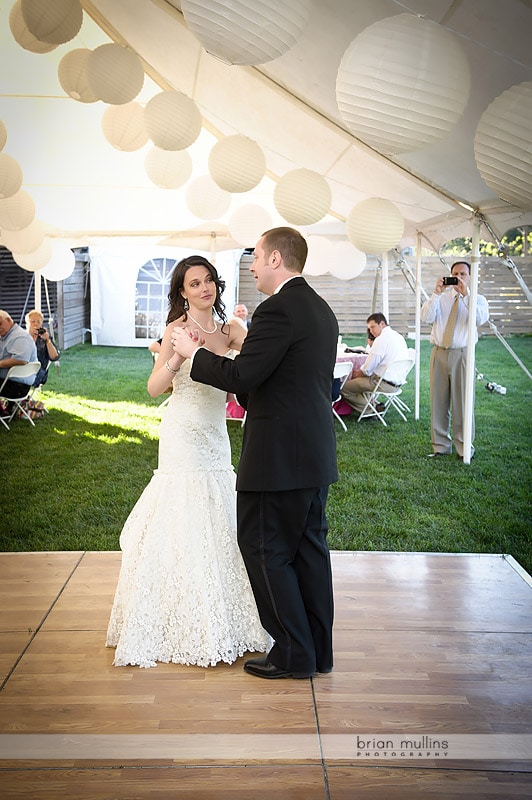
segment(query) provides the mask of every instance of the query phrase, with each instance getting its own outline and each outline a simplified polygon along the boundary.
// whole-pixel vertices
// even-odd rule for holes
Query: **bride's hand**
[[[187,328],[175,327],[173,330],[171,340],[174,351],[185,358],[190,358],[197,348],[201,346],[204,342],[200,340],[198,331],[193,331]]]

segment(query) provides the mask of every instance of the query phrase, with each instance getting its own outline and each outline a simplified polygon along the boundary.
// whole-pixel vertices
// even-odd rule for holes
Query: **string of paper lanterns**
[[[391,154],[415,151],[443,138],[453,129],[464,111],[470,93],[470,71],[466,55],[458,39],[443,27],[432,21],[406,12],[374,23],[362,31],[349,46],[343,55],[337,75],[336,94],[339,111],[348,128],[358,137],[381,152]]]
[[[0,229],[15,231],[24,229],[31,224],[35,216],[35,205],[33,200],[28,193],[21,189],[7,199],[0,199]]]
[[[263,207],[256,204],[250,203],[242,206],[231,214],[228,222],[228,226],[230,234],[236,241],[241,243],[243,247],[253,246],[258,240],[264,232],[272,227],[272,220],[270,215]]]
[[[228,64],[237,65],[257,65],[276,59],[292,48],[300,36],[308,20],[313,0],[292,0],[288,3],[284,0],[232,0],[231,4],[224,0],[181,0],[181,10],[189,28],[203,46],[207,52]]]
[[[86,74],[89,86],[97,97],[105,103],[116,105],[128,103],[134,99],[142,89],[144,82],[144,71],[142,62],[138,55],[132,51],[115,43],[108,43],[100,46],[91,51],[87,59],[86,68]]]
[[[477,126],[474,141],[474,151],[477,167],[484,182],[502,199],[526,211],[532,211],[532,82],[524,82],[510,88],[494,99],[483,114]]]
[[[8,198],[15,194],[21,188],[23,177],[22,169],[17,160],[5,153],[1,152],[0,155],[0,199]]]
[[[228,209],[231,201],[231,197],[230,193],[223,190],[215,183],[209,175],[203,175],[194,179],[188,186],[186,192],[186,199],[187,205],[192,214],[202,219],[211,220],[223,215]]]

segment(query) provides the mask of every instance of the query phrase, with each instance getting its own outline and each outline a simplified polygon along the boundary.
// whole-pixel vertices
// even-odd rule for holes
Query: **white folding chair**
[[[344,362],[336,362],[333,373],[332,405],[333,414],[340,424],[345,432],[347,431],[347,427],[337,412],[334,407],[335,403],[341,398],[341,391],[352,371],[353,365],[349,360]]]
[[[410,414],[410,409],[400,397],[403,387],[407,381],[407,377],[415,363],[415,350],[409,349],[407,358],[395,361],[380,378],[371,392],[364,392],[365,405],[359,416],[357,421],[370,417],[376,417],[386,426],[385,416],[391,407],[395,408],[404,421],[406,421],[405,412]],[[387,381],[387,377],[393,376],[393,382],[396,386],[395,391],[383,391],[381,384]]]
[[[9,424],[13,419],[17,412],[20,411],[22,416],[26,417],[33,426],[35,425],[31,418],[24,407],[23,402],[29,398],[33,387],[32,384],[23,384],[21,381],[21,386],[26,386],[26,393],[22,396],[16,397],[10,396],[9,390],[5,388],[8,380],[15,380],[18,378],[23,378],[35,376],[39,370],[41,366],[39,361],[33,361],[23,365],[14,366],[9,369],[6,376],[0,386],[0,399],[14,404],[13,409],[9,416],[0,416],[0,420],[9,431]]]

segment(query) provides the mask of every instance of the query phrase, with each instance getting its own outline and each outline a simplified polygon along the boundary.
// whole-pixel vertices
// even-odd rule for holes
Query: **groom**
[[[270,296],[256,308],[241,353],[232,360],[198,347],[184,329],[173,329],[174,351],[192,359],[191,379],[237,394],[247,413],[237,479],[238,540],[262,623],[275,642],[267,657],[248,660],[243,667],[250,674],[264,678],[308,678],[318,672],[329,673],[333,666],[332,634],[333,616],[333,592],[325,508],[329,484],[337,480],[336,444],[331,401],[331,390],[339,327],[331,308],[300,276],[307,257],[307,243],[299,232],[287,226],[266,231],[256,245],[250,270],[260,291]]]

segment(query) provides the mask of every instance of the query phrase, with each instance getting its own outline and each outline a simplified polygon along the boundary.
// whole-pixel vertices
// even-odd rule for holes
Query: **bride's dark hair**
[[[182,259],[175,267],[172,274],[169,293],[168,292],[169,311],[167,319],[167,324],[181,317],[187,318],[187,313],[184,304],[185,299],[182,295],[182,291],[184,284],[185,275],[190,268],[196,266],[201,266],[206,268],[209,272],[216,287],[216,297],[213,306],[217,316],[223,324],[227,322],[227,318],[225,312],[225,304],[221,299],[221,295],[225,288],[225,281],[221,279],[213,265],[203,256],[195,255]]]

